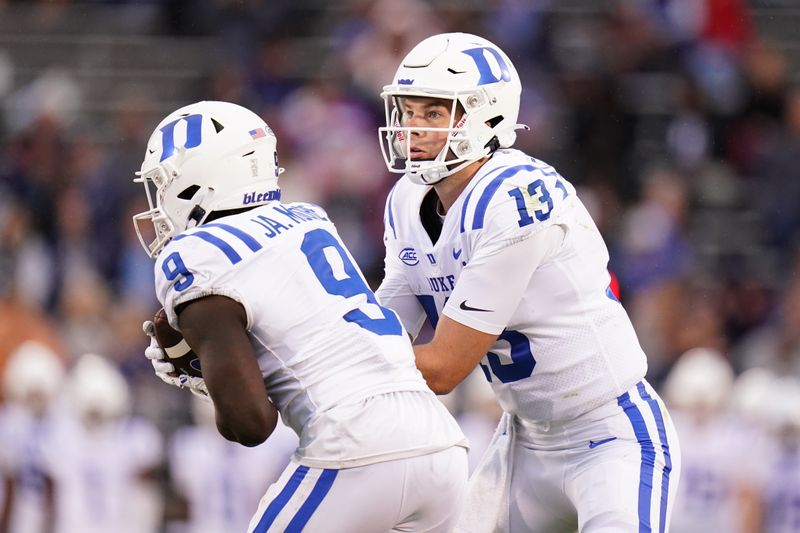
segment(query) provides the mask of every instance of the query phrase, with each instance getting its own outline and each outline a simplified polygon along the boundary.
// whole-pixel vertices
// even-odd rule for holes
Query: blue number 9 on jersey
[[[325,229],[314,229],[305,235],[301,247],[315,275],[328,294],[349,298],[358,295],[364,295],[368,301],[343,315],[344,319],[378,335],[403,335],[403,328],[394,312],[379,305],[373,292],[367,285],[362,276],[336,238]],[[362,308],[369,310],[370,306],[382,318],[373,318],[367,315]]]

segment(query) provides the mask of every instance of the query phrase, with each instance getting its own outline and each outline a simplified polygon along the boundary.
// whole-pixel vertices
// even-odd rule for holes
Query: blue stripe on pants
[[[647,391],[643,382],[638,382],[637,387],[640,395],[648,404],[655,418],[663,453],[665,460],[665,464],[662,475],[662,484],[660,508],[660,521],[659,532],[664,533],[665,529],[669,486],[669,479],[672,468],[672,462],[666,432],[664,421],[659,404]]]
[[[291,476],[288,482],[267,508],[252,533],[266,533],[281,511],[285,506],[296,491],[310,468],[304,466],[299,466]]]
[[[307,523],[326,495],[329,491],[338,473],[338,470],[324,469],[321,474],[311,493],[288,525],[285,533],[300,533]]]
[[[643,417],[639,409],[630,399],[629,393],[626,392],[618,398],[618,405],[622,407],[632,424],[636,438],[641,447],[641,454],[642,460],[640,472],[640,478],[638,499],[639,533],[651,533],[650,511],[653,486],[653,473],[655,461],[655,450]]]

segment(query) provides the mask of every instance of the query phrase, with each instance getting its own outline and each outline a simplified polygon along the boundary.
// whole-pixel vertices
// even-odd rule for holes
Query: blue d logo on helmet
[[[496,49],[488,47],[479,47],[466,50],[462,52],[471,57],[475,62],[480,74],[480,78],[477,84],[479,86],[503,81],[507,82],[511,81],[511,75],[507,64],[500,54]],[[494,74],[484,52],[489,52],[496,60],[500,70],[500,76],[499,78]]]
[[[194,114],[183,117],[181,117],[163,126],[160,130],[163,134],[162,141],[162,152],[160,160],[162,162],[173,154],[175,150],[174,130],[176,125],[182,121],[186,121],[186,141],[183,148],[193,148],[200,145],[202,137],[202,115],[198,114]]]

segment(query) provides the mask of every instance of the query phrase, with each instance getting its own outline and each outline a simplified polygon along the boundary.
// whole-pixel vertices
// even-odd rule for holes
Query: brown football
[[[155,315],[153,320],[155,337],[160,347],[167,354],[167,360],[174,365],[177,374],[185,374],[197,377],[202,377],[199,358],[189,346],[184,339],[181,333],[170,326],[164,309],[162,307]]]

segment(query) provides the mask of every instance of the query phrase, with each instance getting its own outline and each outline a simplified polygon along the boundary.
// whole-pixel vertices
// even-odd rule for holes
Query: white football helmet
[[[96,422],[123,417],[129,413],[131,406],[130,390],[126,381],[116,366],[104,357],[96,354],[83,354],[71,370],[67,386],[67,397],[75,411],[86,421]]]
[[[4,396],[9,400],[22,404],[26,404],[36,410],[44,410],[47,405],[58,393],[64,379],[65,371],[62,361],[58,355],[48,347],[36,341],[26,341],[14,350],[8,360],[3,377],[2,387]]]
[[[516,139],[516,129],[528,127],[517,123],[520,104],[521,84],[517,71],[506,54],[490,41],[474,35],[463,33],[444,33],[427,38],[414,47],[403,60],[394,77],[392,84],[385,86],[381,94],[385,104],[386,126],[378,129],[379,138],[385,161],[390,172],[407,174],[414,183],[429,185],[439,181],[498,149],[512,146]],[[426,97],[452,100],[451,122],[448,128],[410,128],[401,126],[398,99],[404,97]],[[449,132],[449,140],[434,160],[412,160],[408,157],[412,131]],[[464,110],[463,116],[454,124],[457,101]]]
[[[226,102],[204,101],[180,108],[163,119],[150,137],[141,168],[133,182],[144,184],[150,209],[133,217],[138,237],[147,254],[154,258],[171,238],[189,228],[202,224],[211,212],[258,206],[280,198],[278,177],[282,170],[278,165],[275,136],[267,124],[256,114],[241,106]],[[155,239],[148,244],[143,234],[141,223],[151,221],[155,229]],[[150,184],[155,188],[153,197]]]
[[[669,373],[664,384],[664,399],[672,406],[678,409],[691,410],[699,409],[704,411],[713,413],[721,411],[726,405],[734,384],[734,371],[728,361],[719,351],[705,348],[693,348],[684,353],[675,364]]]

